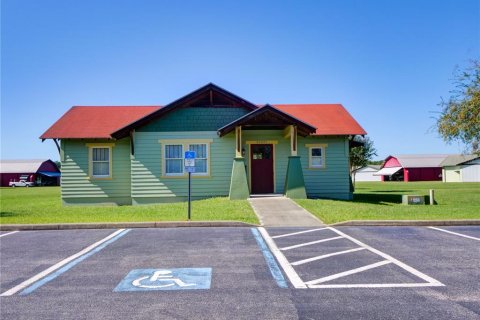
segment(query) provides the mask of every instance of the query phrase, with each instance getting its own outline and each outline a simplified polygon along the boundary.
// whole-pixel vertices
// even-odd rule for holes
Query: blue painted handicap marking
[[[210,289],[212,268],[178,268],[174,269],[135,269],[129,272],[127,276],[120,282],[114,290],[114,292],[127,291],[141,291],[164,290],[181,290],[204,289]]]

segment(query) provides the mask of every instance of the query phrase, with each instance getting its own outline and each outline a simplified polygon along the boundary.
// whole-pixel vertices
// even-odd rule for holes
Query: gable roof
[[[254,110],[258,107],[250,102],[216,85],[212,83],[210,83],[176,100],[147,116],[139,119],[124,127],[112,133],[112,137],[119,139],[128,135],[131,130],[142,126],[178,108],[191,106],[201,102],[205,105],[214,104],[214,100],[218,100],[217,104],[224,105],[231,105],[244,108],[250,111]]]
[[[42,135],[39,139],[113,139],[119,139],[129,135],[130,131],[161,117],[178,108],[200,105],[215,105],[241,107],[246,109],[252,113],[261,108],[212,83],[206,85],[163,107],[159,106],[110,106],[106,107],[94,106],[74,106],[69,110]],[[305,130],[301,134],[307,133],[314,135],[365,135],[366,132],[341,104],[274,104],[270,111],[279,116],[289,119]]]
[[[283,126],[293,124],[297,126],[299,135],[306,136],[312,133],[314,133],[316,129],[315,127],[284,112],[268,104],[264,106],[256,109],[219,129],[218,130],[219,135],[222,136],[234,130],[236,126],[242,126],[246,125],[257,126],[261,126],[265,125],[269,126]]]
[[[40,139],[73,138],[100,138],[111,139],[111,133],[117,130],[160,109],[160,106],[110,106],[106,107],[92,106],[75,106],[70,109],[41,136]]]
[[[395,155],[387,157],[384,164],[384,166],[391,157],[397,159],[400,164],[403,168],[415,168],[436,167],[440,167],[443,160],[449,156],[446,154],[418,154],[414,155]]]
[[[52,161],[48,159],[27,159],[25,160],[0,160],[0,173],[33,173],[37,172],[44,162]]]
[[[273,104],[276,108],[289,114],[296,118],[301,119],[315,126],[316,128],[314,135],[365,135],[367,133],[341,104]]]
[[[477,158],[480,158],[480,156],[476,155],[465,155],[460,154],[456,155],[449,155],[441,164],[442,167],[449,166],[454,166],[459,165]]]

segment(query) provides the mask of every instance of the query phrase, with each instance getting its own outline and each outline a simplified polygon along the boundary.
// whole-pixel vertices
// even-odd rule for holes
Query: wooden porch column
[[[241,126],[237,126],[236,128],[235,126],[235,132],[236,150],[235,157],[237,158],[241,158],[242,156],[242,130]]]
[[[297,156],[297,127],[294,125],[290,125],[290,132],[291,152],[291,156]]]

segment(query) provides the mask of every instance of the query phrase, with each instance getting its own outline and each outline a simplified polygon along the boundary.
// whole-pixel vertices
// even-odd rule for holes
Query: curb
[[[353,220],[330,224],[330,226],[459,226],[480,225],[480,220],[369,220]]]
[[[54,224],[10,224],[0,225],[0,231],[22,231],[45,230],[62,230],[85,229],[106,229],[129,228],[169,228],[192,227],[256,227],[258,225],[235,221],[177,221],[175,222],[130,222],[108,223],[76,223]]]

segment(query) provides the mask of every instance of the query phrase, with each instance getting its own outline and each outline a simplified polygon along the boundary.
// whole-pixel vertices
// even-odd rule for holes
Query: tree
[[[372,160],[373,156],[377,156],[377,151],[374,147],[373,139],[372,141],[369,137],[363,137],[356,136],[352,141],[355,146],[351,147],[349,156],[350,160],[350,169],[351,175],[353,172],[353,187],[355,184],[355,175],[354,170],[361,167],[366,166],[370,160]]]
[[[437,131],[445,142],[450,143],[454,141],[458,141],[464,144],[468,152],[480,154],[480,61],[475,60],[464,70],[457,69],[454,73],[453,83],[455,88],[450,92],[450,96],[447,101],[442,98],[440,105],[442,110],[436,124]]]

